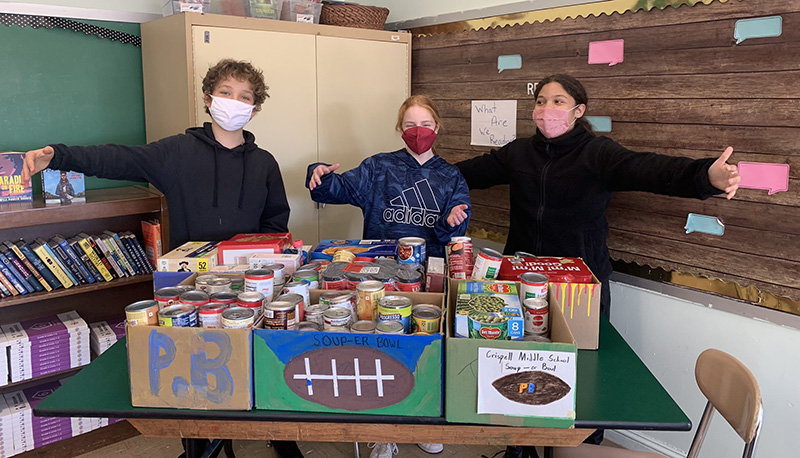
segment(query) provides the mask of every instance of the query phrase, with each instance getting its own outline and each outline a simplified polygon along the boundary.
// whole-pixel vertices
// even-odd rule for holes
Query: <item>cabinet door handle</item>
[[[318,209],[325,208],[326,203],[321,203],[315,202],[315,206],[317,210]]]

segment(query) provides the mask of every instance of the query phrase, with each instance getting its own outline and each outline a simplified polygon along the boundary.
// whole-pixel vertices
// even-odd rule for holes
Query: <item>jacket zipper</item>
[[[547,173],[552,161],[549,153],[550,147],[550,143],[546,142],[546,154],[548,155],[548,159],[541,172],[540,179],[541,198],[539,207],[536,218],[536,231],[537,231],[535,248],[536,250],[533,254],[542,255],[541,238],[541,232],[543,215],[545,207],[545,181]]]

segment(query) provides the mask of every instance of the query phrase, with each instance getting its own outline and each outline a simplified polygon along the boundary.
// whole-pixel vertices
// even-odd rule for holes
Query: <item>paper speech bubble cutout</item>
[[[725,225],[716,217],[689,213],[685,227],[686,233],[699,232],[713,235],[722,236],[724,233]]]
[[[588,64],[608,64],[609,66],[613,66],[624,61],[624,39],[618,39],[616,40],[598,41],[589,43],[589,47]]]
[[[739,44],[747,39],[754,38],[763,38],[780,36],[782,32],[782,16],[767,17],[747,19],[738,20],[735,25],[734,36],[736,40],[736,44]]]
[[[753,162],[739,162],[737,166],[741,179],[738,187],[743,188],[768,190],[768,196],[788,189],[790,165],[786,164],[760,163]]]
[[[604,116],[586,116],[584,117],[590,124],[595,133],[599,133],[612,132],[612,121],[610,117]]]
[[[498,56],[497,62],[498,74],[505,70],[522,69],[522,56],[517,54],[518,55],[508,55]]]

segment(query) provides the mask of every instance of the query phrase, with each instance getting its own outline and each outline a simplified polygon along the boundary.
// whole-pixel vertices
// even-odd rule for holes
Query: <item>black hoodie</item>
[[[497,150],[457,164],[471,189],[482,189],[501,184],[510,184],[510,226],[504,254],[524,251],[539,256],[582,257],[600,281],[607,281],[612,271],[607,243],[608,226],[605,214],[614,191],[644,191],[666,195],[704,199],[721,192],[709,183],[708,169],[715,159],[694,160],[651,153],[639,153],[628,150],[607,137],[595,136],[581,126],[576,126],[572,131],[555,139],[548,139],[539,133],[530,138],[518,139]]]
[[[244,131],[244,144],[230,150],[215,140],[210,122],[202,127],[187,129],[186,133],[173,136],[142,146],[105,145],[101,146],[69,147],[61,144],[51,145],[56,151],[49,168],[60,170],[71,170],[102,178],[150,183],[165,194],[169,212],[170,250],[188,241],[215,241],[227,239],[238,233],[265,232],[288,232],[287,224],[290,212],[279,167],[273,155],[255,145],[253,133]]]

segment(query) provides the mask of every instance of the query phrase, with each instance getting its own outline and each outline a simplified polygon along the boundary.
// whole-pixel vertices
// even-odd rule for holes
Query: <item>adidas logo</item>
[[[416,181],[414,186],[403,190],[400,195],[392,199],[389,203],[390,207],[386,208],[383,213],[383,218],[385,222],[393,223],[408,224],[421,227],[427,227],[432,228],[439,219],[440,208],[436,200],[432,189],[427,179]]]

